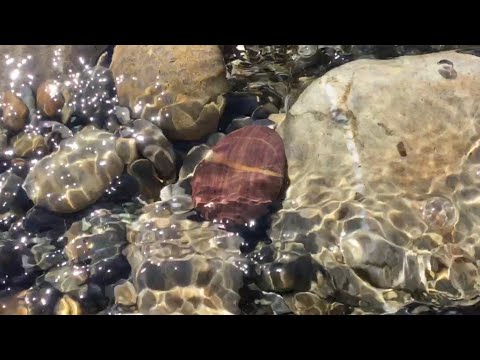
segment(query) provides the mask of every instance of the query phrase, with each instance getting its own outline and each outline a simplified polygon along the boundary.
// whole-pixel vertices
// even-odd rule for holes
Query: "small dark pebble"
[[[243,127],[248,126],[253,124],[253,119],[250,117],[239,117],[241,118],[237,118],[233,119],[226,129],[224,133],[228,134]]]
[[[270,103],[268,103],[257,108],[252,114],[252,118],[253,120],[266,119],[271,114],[278,113],[279,109],[274,105]]]
[[[54,287],[47,283],[43,283],[29,289],[25,297],[26,304],[30,315],[53,315],[54,313],[55,306],[62,296],[62,293],[54,288]]]
[[[133,197],[138,195],[140,191],[140,187],[136,179],[132,176],[125,173],[120,176],[115,178],[106,190],[105,193],[100,201],[113,202],[117,202],[119,203],[131,201]]]
[[[95,314],[105,309],[109,304],[109,299],[105,296],[103,288],[97,285],[89,283],[81,286],[77,289],[67,294],[80,303],[83,311],[87,314]]]
[[[23,221],[23,226],[26,231],[34,233],[39,233],[44,232],[49,230],[53,230],[57,231],[61,233],[65,232],[67,228],[67,223],[63,217],[48,210],[37,206],[29,210],[26,215]]]
[[[234,118],[249,116],[260,106],[258,95],[247,93],[230,93],[225,96],[226,104],[224,112],[220,120],[219,125],[219,131],[224,132]]]
[[[90,266],[90,281],[95,284],[103,286],[115,283],[116,282],[121,279],[127,279],[130,274],[131,268],[128,262],[124,256],[120,255],[102,260]]]

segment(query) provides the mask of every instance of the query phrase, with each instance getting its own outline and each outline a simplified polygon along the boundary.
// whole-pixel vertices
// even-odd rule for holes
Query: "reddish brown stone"
[[[61,93],[61,85],[56,82],[51,80],[47,80],[41,84],[37,90],[37,95],[36,99],[37,103],[37,107],[45,116],[52,117],[59,114],[64,105],[65,101],[63,96]]]
[[[29,111],[27,107],[20,98],[10,91],[7,91],[3,93],[1,104],[3,111],[3,117],[2,119],[5,126],[10,130],[14,132],[18,132],[22,130],[26,123],[28,117]]]
[[[245,224],[257,219],[268,212],[268,206],[279,197],[284,184],[286,169],[286,159],[283,142],[279,135],[274,130],[261,126],[248,126],[233,132],[220,140],[207,155],[195,170],[192,182],[192,195],[196,208],[206,220],[217,220],[224,223]]]

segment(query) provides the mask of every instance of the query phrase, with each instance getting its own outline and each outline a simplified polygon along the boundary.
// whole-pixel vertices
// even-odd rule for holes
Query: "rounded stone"
[[[137,293],[135,288],[131,282],[123,280],[121,284],[115,286],[114,290],[114,294],[116,303],[120,305],[131,306],[135,305],[137,301]]]
[[[40,85],[37,90],[36,103],[38,108],[44,116],[50,117],[59,116],[64,105],[65,100],[61,92],[61,84],[56,81],[51,80],[47,80]]]
[[[224,107],[224,100],[222,94],[226,93],[228,89],[225,66],[222,54],[219,47],[214,45],[117,45],[112,60],[111,68],[116,80],[119,102],[121,106],[129,106],[134,116],[151,121],[160,127],[168,138],[172,140],[198,140],[215,131]]]
[[[4,92],[2,97],[1,104],[3,110],[3,114],[2,119],[4,125],[10,130],[14,132],[19,132],[24,128],[28,118],[29,112],[28,108],[19,97],[10,91]]]
[[[282,140],[274,130],[261,126],[248,126],[231,133],[218,142],[195,169],[192,184],[192,195],[196,207],[205,219],[242,225],[247,224],[268,213],[270,204],[279,198],[285,181],[286,159]]]
[[[124,164],[116,151],[116,144],[114,136],[107,132],[99,130],[92,126],[88,126],[74,136],[63,141],[59,146],[59,150],[39,161],[30,171],[23,186],[31,200],[37,205],[43,206],[52,212],[69,213],[78,211],[97,201],[103,194],[110,183],[123,172]]]

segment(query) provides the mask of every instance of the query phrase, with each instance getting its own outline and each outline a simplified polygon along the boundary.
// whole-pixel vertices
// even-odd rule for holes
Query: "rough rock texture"
[[[32,85],[35,90],[44,80],[56,78],[60,74],[68,74],[68,68],[75,72],[80,70],[86,65],[94,65],[101,54],[107,49],[107,45],[0,45],[0,90],[8,89],[12,81],[16,84],[32,82]],[[26,77],[33,74],[33,79]],[[80,60],[81,56],[84,65]],[[20,62],[21,66],[17,66]]]
[[[139,219],[129,226],[128,237],[131,244],[125,252],[132,268],[133,284],[138,294],[137,305],[140,312],[144,314],[238,314],[239,289],[243,283],[242,265],[246,262],[240,255],[240,245],[244,239],[236,235],[217,228],[211,223],[188,220],[193,205],[189,196],[178,196],[170,200],[147,205]]]
[[[135,116],[154,122],[164,131],[166,136],[172,140],[197,140],[216,130],[224,105],[223,97],[218,97],[228,90],[225,67],[220,49],[215,45],[119,45],[115,47],[111,68],[116,80],[120,106],[129,106]]]
[[[36,204],[55,212],[68,213],[80,210],[93,203],[100,198],[112,180],[121,174],[124,168],[123,162],[115,150],[115,139],[113,135],[107,132],[99,130],[92,126],[88,126],[74,136],[62,142],[57,151],[39,161],[30,171],[23,185],[29,197]]]
[[[286,164],[284,148],[282,140],[274,130],[261,126],[248,126],[235,131],[221,139],[206,155],[205,159],[195,168],[192,184],[192,195],[196,207],[206,220],[217,220],[224,223],[234,223],[243,225],[255,220],[268,212],[268,206],[279,197],[284,184]]]
[[[291,183],[281,210],[274,220],[270,234],[275,244],[285,250],[288,244],[296,244],[295,253],[307,253],[312,259],[310,291],[325,299],[333,294],[342,303],[355,307],[357,312],[388,312],[396,310],[414,299],[440,305],[464,305],[480,295],[478,264],[480,249],[479,227],[480,213],[479,192],[480,146],[478,105],[480,101],[480,57],[451,51],[419,56],[403,57],[391,60],[358,60],[334,69],[312,83],[299,98],[277,130],[284,140]],[[328,282],[316,276],[316,266],[328,274]]]

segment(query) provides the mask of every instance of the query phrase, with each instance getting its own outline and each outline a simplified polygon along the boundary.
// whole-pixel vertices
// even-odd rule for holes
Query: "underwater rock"
[[[228,134],[241,128],[252,125],[254,120],[250,117],[239,117],[241,118],[236,118],[232,120],[232,121],[227,127],[225,130],[225,133]]]
[[[134,162],[139,156],[138,155],[137,147],[135,139],[131,138],[119,138],[116,142],[116,151],[119,156],[125,164],[130,164]]]
[[[133,121],[130,116],[130,112],[129,108],[125,107],[115,106],[115,113],[116,117],[120,124],[126,126],[131,125],[132,121]]]
[[[115,286],[114,290],[115,298],[117,304],[127,306],[131,306],[136,305],[137,301],[137,294],[134,286],[131,282],[127,281],[123,281],[123,282]]]
[[[76,300],[69,296],[68,295],[64,295],[57,303],[54,309],[54,314],[57,315],[80,315],[82,314],[82,310],[81,306]]]
[[[67,239],[67,244],[65,247],[65,253],[71,262],[76,263],[87,264],[86,268],[89,273],[89,282],[102,286],[113,284],[119,280],[128,278],[130,271],[130,267],[126,259],[122,254],[122,249],[127,245],[126,234],[126,224],[131,221],[128,213],[114,213],[105,209],[97,209],[84,218],[80,221],[73,223],[65,235]]]
[[[16,158],[12,160],[10,168],[11,172],[24,179],[27,175],[29,170],[29,166],[28,162],[24,159],[18,158]]]
[[[237,235],[219,229],[212,223],[188,220],[193,205],[187,197],[182,201],[178,198],[151,204],[144,207],[143,213],[138,220],[130,225],[128,236],[131,245],[126,249],[127,257],[132,267],[133,284],[138,295],[137,304],[140,312],[146,314],[234,314],[239,313],[238,303],[239,299],[238,291],[243,283],[243,270],[246,260],[241,257],[239,249],[243,239]]]
[[[100,198],[112,180],[121,174],[124,168],[123,162],[116,152],[116,145],[114,136],[110,133],[98,130],[92,126],[87,126],[73,137],[65,140],[60,145],[58,151],[40,160],[30,171],[23,185],[28,195],[33,202],[54,212],[67,213],[75,212],[84,208],[93,203]]]
[[[185,157],[181,168],[179,172],[179,178],[177,184],[187,193],[191,194],[191,181],[193,177],[194,171],[198,164],[204,159],[207,154],[211,149],[210,147],[204,144],[192,147]]]
[[[159,199],[161,190],[163,185],[157,174],[153,165],[149,160],[145,159],[139,159],[134,162],[128,167],[128,172],[131,176],[135,178],[138,183],[140,187],[140,192],[146,201],[155,201]]]
[[[65,100],[61,92],[62,90],[62,85],[57,81],[51,80],[47,80],[40,85],[37,90],[36,97],[36,103],[37,107],[43,115],[49,117],[53,117],[61,115],[61,111],[64,105]]]
[[[80,73],[79,77],[68,86],[61,92],[65,98],[65,105],[62,110],[62,122],[71,126],[81,124],[93,124],[102,129],[104,124],[109,114],[113,114],[117,99],[115,89],[115,82],[111,70],[102,66],[96,66],[92,68],[87,68]]]
[[[12,83],[16,84],[29,84],[35,89],[44,81],[48,79],[53,79],[62,74],[67,75],[70,69],[72,73],[82,70],[86,65],[90,66],[94,65],[101,54],[106,50],[108,45],[0,45],[0,57],[2,61],[0,65],[0,88],[3,90]]]
[[[213,147],[221,139],[226,136],[225,134],[220,132],[216,132],[216,133],[211,134],[207,139],[205,144],[210,147]]]
[[[277,124],[277,126],[281,124],[285,119],[286,118],[286,114],[280,113],[282,114],[272,114],[267,118]]]
[[[76,261],[94,263],[109,257],[120,254],[122,248],[126,243],[126,225],[120,216],[104,209],[100,209],[93,212],[81,221],[73,223],[65,234],[67,241],[65,248],[65,253],[70,261]]]
[[[66,259],[63,253],[63,249],[58,249],[53,245],[49,243],[42,243],[34,245],[31,250],[34,257],[36,266],[43,270],[47,270],[65,261]]]
[[[476,235],[479,230],[478,201],[479,135],[477,104],[480,100],[480,61],[478,57],[451,51],[426,55],[402,57],[391,60],[357,60],[334,69],[312,83],[301,95],[277,130],[284,141],[290,182],[282,208],[274,217],[270,237],[279,246],[294,243],[304,246],[316,264],[325,270],[332,283],[326,286],[315,279],[316,289],[309,290],[324,299],[321,292],[333,287],[336,300],[354,308],[356,313],[377,313],[394,312],[414,300],[440,305],[462,305],[479,296],[478,254],[480,250]],[[438,71],[448,59],[456,72],[456,77],[447,79]],[[310,308],[311,299],[303,305]]]
[[[25,126],[28,119],[29,112],[28,108],[18,96],[11,91],[7,91],[2,94],[0,101],[0,103],[3,113],[1,120],[6,128],[13,132],[18,132],[22,130]]]
[[[43,283],[30,288],[27,292],[25,296],[25,302],[29,315],[53,315],[58,301],[60,300],[62,296],[61,292],[56,289],[51,285],[47,283]]]
[[[224,107],[224,100],[222,95],[227,92],[228,86],[223,58],[219,47],[215,45],[117,45],[114,51],[111,68],[116,80],[119,102],[120,106],[129,106],[134,117],[141,118],[151,121],[160,127],[169,140],[198,140],[215,131]]]
[[[247,224],[268,213],[269,206],[278,199],[284,186],[286,166],[285,152],[282,141],[275,131],[263,126],[247,126],[236,131],[221,139],[207,154],[205,158],[195,169],[192,184],[192,196],[197,209],[205,219],[242,225]]]
[[[134,135],[138,149],[143,156],[151,161],[155,168],[160,178],[167,181],[171,181],[175,179],[175,156],[172,145],[163,134],[159,128],[153,124],[143,119],[138,119],[134,121],[133,126],[135,132]]]
[[[46,274],[44,280],[52,286],[57,290],[63,293],[71,292],[78,289],[82,284],[86,283],[89,277],[89,272],[88,267],[84,265],[67,264],[65,265],[61,264],[49,270]]]
[[[5,172],[0,175],[0,214],[10,209],[10,206],[15,202],[18,191],[21,189],[21,185],[23,181],[19,176],[11,172]]]
[[[23,133],[20,134],[11,139],[11,142],[15,155],[21,158],[43,158],[48,151],[47,145],[43,136],[38,134],[21,132]]]

